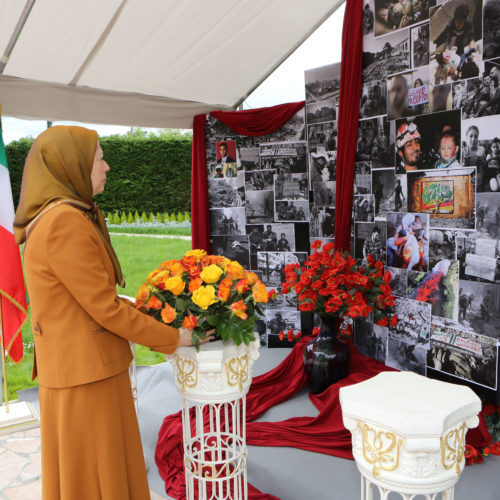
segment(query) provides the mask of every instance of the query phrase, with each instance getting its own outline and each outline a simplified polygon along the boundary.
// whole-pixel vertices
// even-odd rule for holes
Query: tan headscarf
[[[33,142],[24,167],[20,199],[14,222],[14,232],[18,245],[27,240],[30,230],[41,216],[52,207],[61,203],[69,204],[87,213],[89,218],[93,222],[113,264],[116,281],[121,287],[125,286],[119,262],[111,244],[104,217],[100,209],[94,204],[91,173],[99,136],[96,131],[74,126],[55,126],[46,130]]]

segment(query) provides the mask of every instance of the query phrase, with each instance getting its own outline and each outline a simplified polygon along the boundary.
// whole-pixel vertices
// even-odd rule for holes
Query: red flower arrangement
[[[465,451],[466,465],[470,465],[483,462],[485,457],[489,455],[500,455],[500,406],[497,407],[492,404],[484,404],[482,411],[490,435],[489,442],[479,450],[471,445],[467,444]]]
[[[285,270],[286,281],[282,284],[282,293],[287,294],[294,290],[298,297],[298,307],[300,311],[312,311],[321,316],[337,317],[342,321],[347,318],[366,317],[373,313],[375,323],[384,326],[395,326],[398,320],[397,316],[391,314],[394,303],[394,298],[390,284],[391,276],[388,271],[384,272],[384,266],[382,262],[374,259],[372,255],[367,256],[367,266],[360,265],[348,253],[335,250],[333,243],[325,243],[321,249],[321,241],[315,240],[311,247],[313,251],[302,267],[297,263],[286,265]],[[351,332],[349,325],[342,333],[349,336]]]

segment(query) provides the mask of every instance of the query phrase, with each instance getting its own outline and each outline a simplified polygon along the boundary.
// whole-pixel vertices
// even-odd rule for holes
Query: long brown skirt
[[[39,394],[41,417],[42,471],[42,500],[149,500],[150,496],[140,435],[127,371],[120,374],[105,380],[64,389],[40,387]]]

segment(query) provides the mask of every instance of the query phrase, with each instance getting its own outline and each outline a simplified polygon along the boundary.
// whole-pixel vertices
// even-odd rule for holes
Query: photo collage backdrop
[[[370,253],[383,261],[391,275],[398,324],[394,329],[357,319],[354,330],[355,342],[360,351],[392,367],[447,380],[460,379],[487,393],[498,389],[498,348],[500,333],[500,97],[500,0],[451,0],[446,2],[431,0],[366,0],[364,7],[363,73],[355,172],[352,253],[361,261]]]
[[[306,72],[306,106],[283,126],[272,134],[255,138],[239,135],[211,116],[206,117],[206,149],[209,198],[211,252],[239,261],[245,268],[256,272],[269,289],[278,289],[285,279],[284,268],[289,263],[303,263],[309,254],[311,243],[318,239],[324,242],[333,242],[335,213],[337,128],[338,101],[340,85],[340,63]],[[291,293],[266,305],[264,317],[256,322],[262,345],[270,347],[291,347],[293,343],[279,339],[279,332],[310,330],[312,326],[312,314],[298,311],[296,296]]]

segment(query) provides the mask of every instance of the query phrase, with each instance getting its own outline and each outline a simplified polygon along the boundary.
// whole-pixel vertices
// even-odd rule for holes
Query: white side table
[[[374,484],[378,487],[381,500],[387,500],[391,491],[399,493],[404,500],[411,500],[416,495],[425,495],[426,500],[435,500],[441,492],[443,500],[452,500],[454,496],[454,485],[458,480],[465,464],[465,436],[468,428],[476,427],[479,421],[477,415],[481,408],[480,399],[468,387],[436,381],[410,372],[383,372],[368,380],[354,385],[341,388],[339,394],[344,424],[352,433],[353,454],[361,476],[361,499],[372,500]]]
[[[194,347],[181,347],[172,355],[166,357],[173,364],[175,383],[183,402],[182,414],[184,457],[186,481],[186,499],[191,500],[197,495],[198,500],[219,499],[246,500],[248,495],[247,485],[246,408],[246,395],[251,384],[253,364],[259,356],[259,337],[248,346],[242,344],[237,347],[231,342],[225,343],[220,341],[203,344],[198,353]]]

